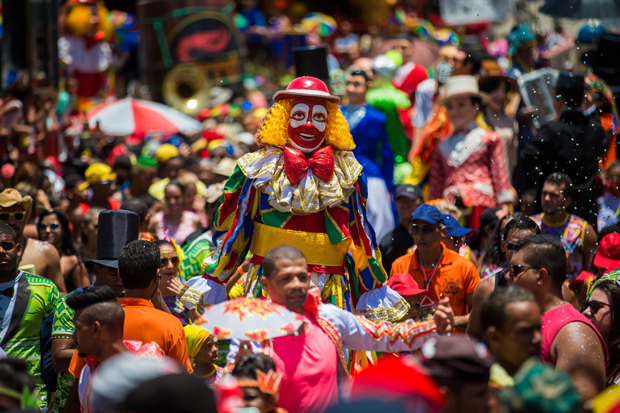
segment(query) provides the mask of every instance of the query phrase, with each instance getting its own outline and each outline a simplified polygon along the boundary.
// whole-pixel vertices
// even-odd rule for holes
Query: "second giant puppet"
[[[226,300],[226,285],[250,251],[252,265],[248,271],[245,292],[260,295],[259,279],[262,273],[262,260],[267,252],[277,246],[287,244],[299,249],[306,255],[313,284],[322,288],[322,300],[349,309],[350,297],[354,305],[360,294],[381,285],[388,278],[377,261],[379,254],[374,232],[368,221],[366,211],[366,184],[362,169],[351,151],[354,145],[347,123],[338,107],[339,98],[330,94],[324,82],[314,77],[299,77],[291,82],[287,89],[274,94],[274,104],[257,132],[256,140],[264,148],[239,158],[234,174],[226,181],[223,204],[215,216],[216,232],[213,239],[217,247],[215,252],[205,260],[206,273],[189,281],[181,299],[188,309],[196,307],[200,313],[207,306]]]

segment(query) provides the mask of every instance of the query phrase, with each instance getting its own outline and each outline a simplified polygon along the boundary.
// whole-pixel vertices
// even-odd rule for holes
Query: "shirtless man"
[[[19,267],[24,270],[49,279],[56,285],[61,295],[66,294],[66,286],[61,271],[59,255],[57,251],[51,244],[31,238],[24,237],[23,233],[24,227],[28,220],[32,207],[32,198],[28,196],[24,197],[15,189],[8,188],[0,193],[0,222],[5,222],[14,229],[18,236],[17,242],[22,246],[22,252],[19,263]]]

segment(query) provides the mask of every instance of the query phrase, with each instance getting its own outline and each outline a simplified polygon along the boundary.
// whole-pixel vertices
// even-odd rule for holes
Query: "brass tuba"
[[[182,64],[176,66],[170,71],[166,75],[163,82],[163,97],[166,103],[184,113],[193,116],[197,114],[199,110],[209,105],[211,92],[211,86],[208,81],[205,74],[200,70],[200,66],[193,64]]]

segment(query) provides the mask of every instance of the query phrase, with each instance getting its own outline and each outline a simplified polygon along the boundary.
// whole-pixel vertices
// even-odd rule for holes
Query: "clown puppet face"
[[[327,125],[327,116],[328,114],[325,101],[320,99],[304,98],[298,98],[293,101],[293,106],[290,113],[290,118],[288,126],[288,133],[291,146],[305,153],[312,153],[321,147],[324,141]]]

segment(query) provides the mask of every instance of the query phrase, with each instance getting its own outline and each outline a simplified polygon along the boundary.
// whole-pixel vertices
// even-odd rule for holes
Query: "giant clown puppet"
[[[106,86],[107,73],[112,67],[113,59],[111,47],[108,41],[111,31],[111,26],[108,20],[108,11],[105,7],[103,1],[97,0],[69,0],[63,9],[60,20],[62,36],[59,40],[59,58],[64,67],[67,77],[74,77],[77,82],[77,89],[78,107],[82,108],[84,101],[93,98],[103,98]]]
[[[239,158],[235,171],[225,184],[224,201],[215,218],[216,231],[213,237],[216,251],[205,259],[206,268],[205,275],[189,280],[180,298],[184,305],[201,313],[207,306],[226,300],[226,283],[250,252],[251,263],[244,292],[260,296],[259,278],[262,274],[262,260],[267,252],[277,246],[287,244],[300,249],[307,257],[312,283],[320,287],[322,300],[350,310],[360,295],[386,281],[387,276],[377,261],[380,255],[374,233],[368,221],[366,211],[366,184],[362,169],[351,151],[354,145],[347,123],[338,107],[339,97],[331,95],[323,81],[312,77],[301,77],[292,81],[286,90],[274,94],[274,104],[257,132],[256,140],[264,148]]]

